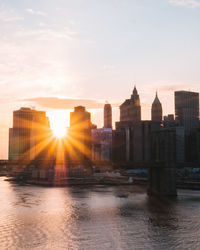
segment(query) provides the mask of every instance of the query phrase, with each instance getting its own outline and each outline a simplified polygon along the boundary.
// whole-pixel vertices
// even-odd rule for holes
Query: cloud
[[[34,10],[30,8],[26,9],[27,12],[33,15],[46,16],[47,14],[45,12],[39,11]]]
[[[96,109],[103,108],[104,105],[105,104],[97,100],[87,99],[67,99],[55,97],[37,97],[35,98],[24,99],[23,101],[34,104],[37,104],[46,108],[61,109],[72,109],[76,106],[84,106],[89,109]],[[113,108],[114,107],[118,106],[118,104],[112,104]]]
[[[115,69],[117,67],[114,65],[104,65],[103,68],[105,71],[111,71]]]
[[[59,26],[50,24],[46,25],[32,26],[29,28],[25,24],[25,19],[19,15],[18,11],[7,6],[0,4],[0,25],[1,29],[0,52],[1,61],[0,64],[0,88],[1,96],[12,99],[13,103],[17,99],[28,98],[32,97],[33,93],[37,93],[37,96],[45,96],[45,92],[49,95],[56,96],[62,91],[63,96],[67,93],[68,96],[74,97],[74,93],[77,93],[76,82],[78,82],[77,78],[73,78],[69,68],[68,59],[66,55],[74,45],[74,40],[76,40],[76,31],[70,27],[70,25]],[[79,95],[81,90],[79,86]],[[30,8],[28,12],[32,12]]]
[[[20,21],[25,19],[22,16],[18,15],[18,14],[14,9],[10,9],[6,8],[2,5],[0,7],[0,22],[2,22],[6,23]]]
[[[186,89],[188,90],[188,84],[177,84],[173,85],[172,84],[168,85],[160,86],[158,89],[159,92],[170,92]]]
[[[38,40],[51,40],[51,41],[55,39],[65,39],[69,40],[74,38],[74,37],[77,33],[74,31],[73,31],[66,27],[63,27],[65,28],[54,30],[56,29],[48,28],[43,28],[26,30],[22,29],[18,31],[15,34],[17,39],[18,38],[30,38],[32,37]],[[41,26],[41,22],[39,25]],[[43,27],[45,26],[44,24]]]
[[[200,7],[200,1],[198,0],[169,0],[169,3],[176,5],[190,7],[194,8],[196,7]]]
[[[185,82],[176,82],[172,83],[170,80],[170,82],[162,80],[162,81],[157,82],[153,83],[148,87],[146,89],[147,92],[145,93],[143,90],[143,93],[148,94],[147,95],[148,97],[149,93],[149,92],[153,92],[152,93],[154,97],[156,91],[158,91],[158,93],[168,94],[168,92],[169,92],[173,93],[174,91],[183,90],[188,90],[188,86],[192,86],[191,83]]]

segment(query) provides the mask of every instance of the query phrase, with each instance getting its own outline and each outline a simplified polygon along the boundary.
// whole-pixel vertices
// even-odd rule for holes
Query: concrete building
[[[78,106],[74,108],[74,112],[71,112],[70,115],[70,128],[78,130],[90,129],[91,127],[91,115],[90,113],[86,111],[85,107],[82,106]]]
[[[143,166],[147,165],[150,161],[151,157],[151,133],[156,130],[160,130],[161,126],[160,122],[142,121],[136,123],[128,122],[117,122],[116,125],[116,131],[123,131],[124,136],[125,158],[125,162],[130,163],[128,164],[133,164],[136,166]]]
[[[127,99],[124,103],[120,105],[120,121],[122,122],[126,121],[135,122],[133,123],[141,121],[141,109],[140,100],[136,87],[134,87],[134,89],[130,99]]]
[[[176,91],[175,94],[175,119],[180,122],[180,126],[184,126],[187,135],[188,134],[189,134],[192,129],[198,128],[199,124],[199,93],[187,91]]]
[[[162,105],[158,97],[157,92],[156,91],[156,96],[153,103],[152,102],[151,115],[151,120],[154,122],[161,122],[162,120]]]
[[[179,126],[179,123],[176,119],[175,121],[174,114],[169,114],[165,116],[164,115],[163,126],[166,127],[174,127]]]
[[[72,164],[72,162],[79,164],[78,163],[82,164],[85,161],[90,161],[91,159],[92,154],[91,141],[91,126],[92,128],[91,119],[91,115],[90,113],[86,111],[85,107],[81,106],[79,106],[74,108],[74,112],[70,112],[70,128],[68,132],[68,146],[69,160]]]
[[[174,128],[176,135],[176,163],[184,163],[185,161],[185,131],[184,127],[178,126],[179,127],[174,127]]]
[[[112,109],[111,104],[107,103],[104,105],[104,128],[112,128]]]
[[[20,159],[24,161],[29,162],[34,159],[45,150],[46,141],[50,135],[50,129],[49,120],[44,111],[36,111],[35,109],[25,108],[22,107],[21,109],[13,112],[13,128],[9,128],[9,160],[18,160]]]
[[[127,162],[126,144],[127,144],[126,132],[125,130],[121,130],[117,129],[119,130],[113,130],[112,133],[112,160],[114,164],[115,162],[118,166],[119,168],[119,164],[123,164]]]
[[[158,132],[158,130],[153,132],[151,138],[151,149],[152,147],[151,156],[153,161],[167,162],[180,163],[184,163],[185,161],[185,132],[184,127],[178,126],[177,127],[173,127],[161,128]],[[163,137],[167,136],[170,138],[165,138]]]
[[[111,161],[111,159],[112,153],[111,155],[112,149],[112,129],[110,128],[103,128],[101,129],[92,129],[92,133],[91,131],[92,137],[92,159],[93,161],[106,162]]]
[[[196,138],[197,140],[197,148],[196,146],[197,154],[197,161],[199,168],[200,166],[200,128],[197,132]]]
[[[185,156],[187,164],[194,167],[199,167],[200,161],[200,129],[193,129],[190,133],[189,135],[185,135]]]

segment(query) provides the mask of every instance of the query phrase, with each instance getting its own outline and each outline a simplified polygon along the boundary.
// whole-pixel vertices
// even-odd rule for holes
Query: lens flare
[[[53,127],[53,132],[54,136],[60,138],[65,136],[66,134],[66,128],[65,127],[57,126],[58,127]]]

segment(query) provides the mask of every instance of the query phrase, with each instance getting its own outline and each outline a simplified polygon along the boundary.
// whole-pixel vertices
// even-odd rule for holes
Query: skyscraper
[[[45,135],[47,135],[50,131],[49,119],[46,116],[46,112],[42,111],[37,111],[33,109],[27,108],[22,107],[22,108],[18,110],[13,112],[13,128],[9,128],[9,160],[18,159],[20,156],[24,160],[29,161],[33,159],[43,148],[36,145],[42,140],[44,140]]]
[[[104,128],[112,128],[112,109],[111,104],[110,104],[106,102],[106,104],[104,106]]]
[[[156,91],[156,96],[153,103],[152,102],[151,114],[151,118],[153,122],[161,122],[162,120],[162,104],[161,104],[157,94],[157,93]]]
[[[136,122],[141,121],[141,112],[140,99],[136,88],[134,85],[134,89],[130,99],[126,99],[126,100],[122,105],[121,103],[120,110],[120,121],[122,122],[126,121],[135,123]]]
[[[182,127],[183,125],[187,133],[188,132],[192,129],[195,128],[197,128],[199,125],[199,93],[187,91],[176,91],[175,94],[175,119],[179,122]]]
[[[70,160],[79,163],[83,163],[84,159],[85,160],[91,159],[91,125],[92,127],[91,120],[91,115],[90,113],[86,111],[85,107],[81,106],[79,106],[74,108],[74,112],[70,112],[70,129],[68,135],[69,133],[69,152]]]
[[[81,130],[90,129],[91,127],[91,115],[90,113],[86,111],[85,107],[81,106],[78,106],[74,108],[74,112],[71,112],[70,115],[70,128],[76,130],[76,131]]]

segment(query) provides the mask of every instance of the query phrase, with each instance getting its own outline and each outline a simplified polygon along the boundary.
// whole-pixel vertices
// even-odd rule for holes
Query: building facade
[[[112,128],[112,109],[111,104],[107,103],[104,105],[104,128]]]
[[[187,91],[176,91],[175,94],[175,119],[179,122],[182,127],[183,125],[187,133],[188,133],[193,129],[194,129],[198,128],[199,124],[199,93]]]
[[[151,120],[154,122],[161,122],[162,120],[162,105],[158,97],[157,92],[156,91],[156,96],[153,103],[152,102],[151,115]]]
[[[161,129],[160,122],[145,121],[141,121],[136,123],[128,122],[117,122],[116,125],[116,131],[120,131],[123,135],[124,141],[123,143],[125,152],[125,162],[132,164],[134,164],[140,166],[144,166],[148,164],[150,162],[151,158],[151,133],[156,130],[156,131]]]
[[[125,102],[124,103],[120,105],[120,121],[125,122],[123,121],[137,122],[141,121],[141,109],[140,100],[136,87],[134,87],[134,89],[130,99],[125,100]]]
[[[50,126],[48,117],[46,116],[46,112],[42,111],[37,111],[33,109],[27,108],[22,108],[18,110],[13,112],[13,128],[9,128],[9,160],[18,160],[20,159],[29,162],[34,159],[39,155],[45,150],[45,145],[47,145],[48,138],[50,135]]]
[[[86,111],[85,107],[81,106],[78,106],[74,108],[74,112],[70,112],[70,127],[68,133],[68,155],[69,159],[68,160],[72,163],[82,164],[85,161],[90,161],[92,156],[91,131],[92,124],[91,123],[91,115],[90,113]]]
[[[111,161],[112,151],[112,129],[110,128],[103,128],[101,129],[92,129],[92,159],[93,161],[106,162]]]

